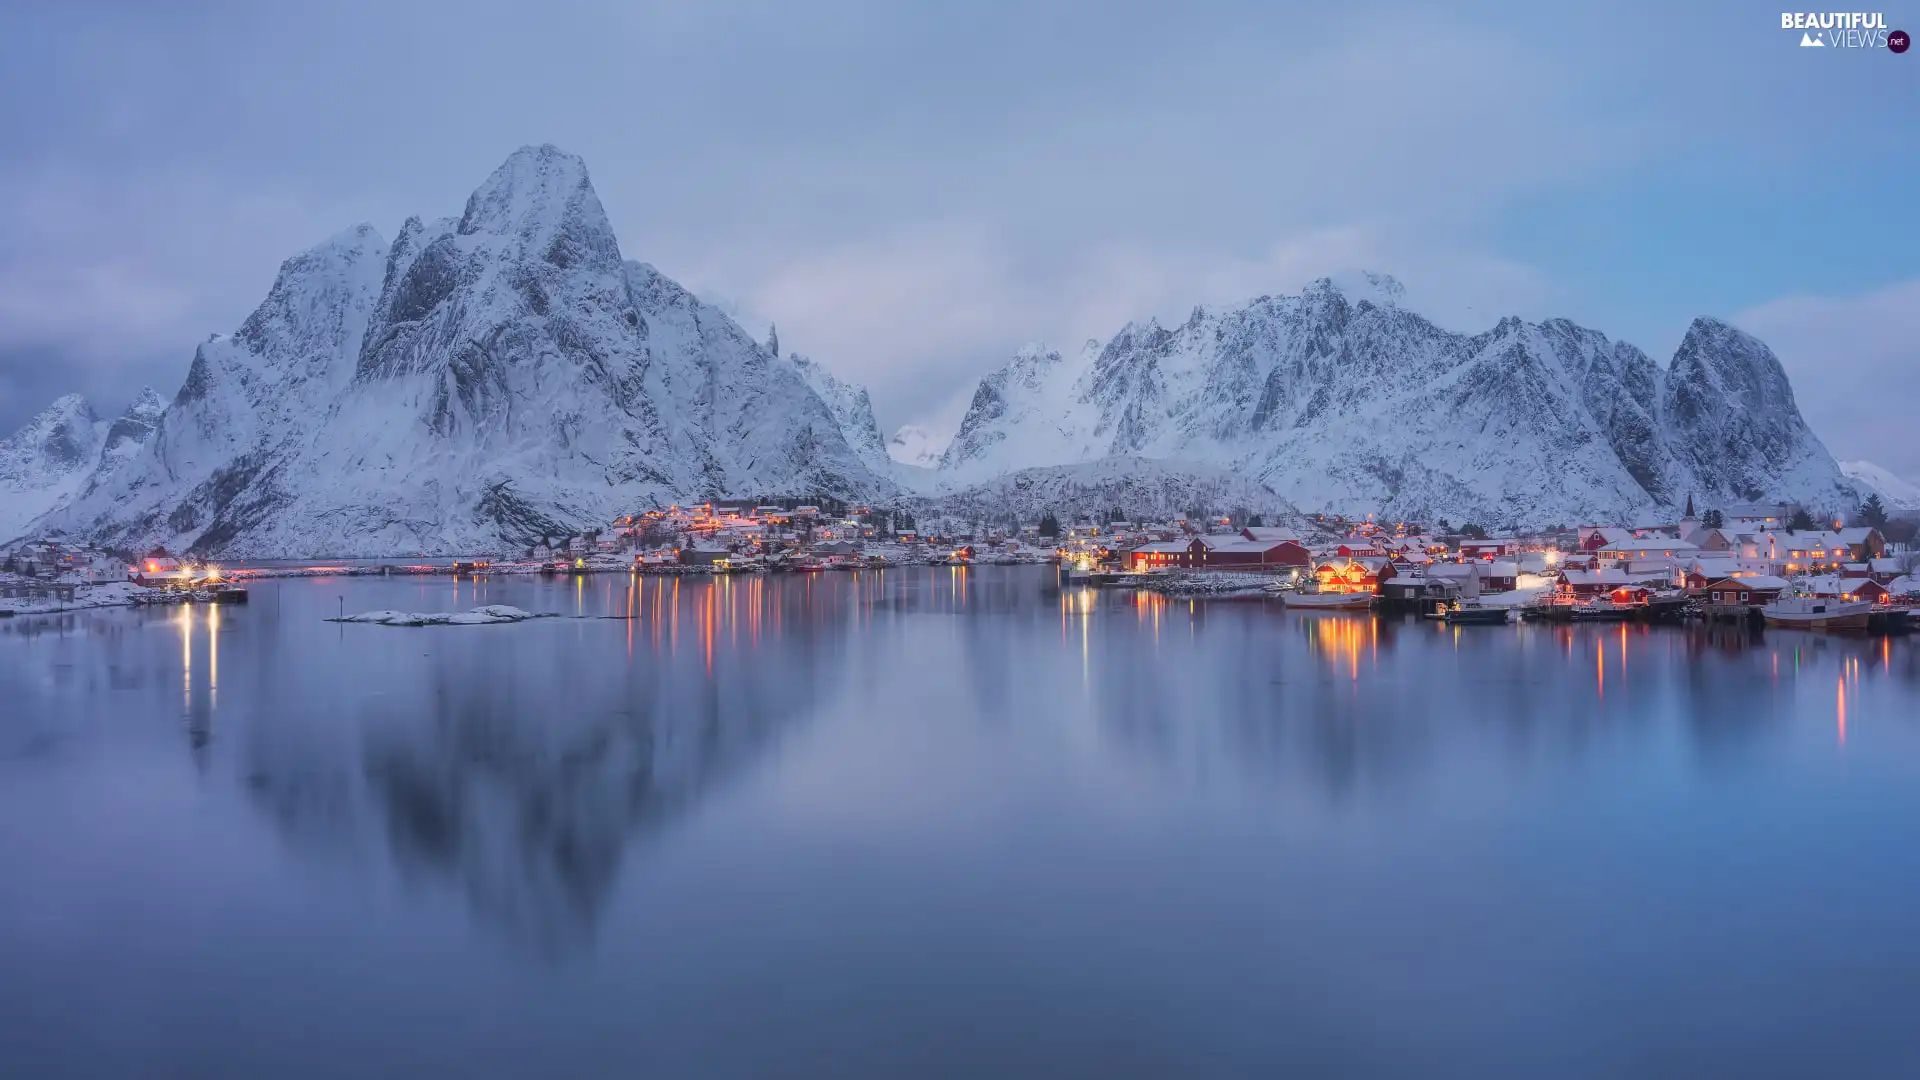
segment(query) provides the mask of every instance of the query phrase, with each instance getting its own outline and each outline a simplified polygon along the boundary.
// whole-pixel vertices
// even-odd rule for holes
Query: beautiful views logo
[[[1883,13],[1845,12],[1789,12],[1781,14],[1781,28],[1801,32],[1800,47],[1808,48],[1886,49],[1894,53],[1904,53],[1910,45],[1909,35],[1904,30],[1889,30]]]

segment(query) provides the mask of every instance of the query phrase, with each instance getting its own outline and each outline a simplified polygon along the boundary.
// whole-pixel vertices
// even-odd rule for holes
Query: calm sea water
[[[1008,1076],[1916,1076],[1920,1063],[1920,651],[1913,641],[1634,627],[1447,628],[1412,620],[1285,612],[1262,601],[1187,602],[1058,587],[1050,569],[944,568],[712,581],[360,579],[257,582],[246,608],[98,612],[0,622],[0,1077]],[[340,609],[459,610],[499,602],[571,617],[510,626],[401,629],[324,623]]]

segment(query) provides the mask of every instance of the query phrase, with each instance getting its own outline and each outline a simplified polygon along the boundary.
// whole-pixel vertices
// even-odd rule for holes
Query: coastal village
[[[1185,515],[1157,521],[1131,521],[1119,507],[1095,520],[929,521],[924,531],[906,511],[818,502],[711,501],[644,511],[587,531],[541,537],[521,550],[474,558],[218,565],[157,550],[141,553],[99,551],[49,538],[14,544],[0,559],[0,615],[139,603],[243,602],[248,578],[372,574],[706,574],[835,572],[908,566],[1058,564],[1063,585],[1146,589],[1185,596],[1257,595],[1306,611],[1381,610],[1467,623],[1502,623],[1516,617],[1574,621],[1711,619],[1899,632],[1920,600],[1920,557],[1911,541],[1891,542],[1879,525],[1814,520],[1793,506],[1729,506],[1695,514],[1691,499],[1677,522],[1490,535],[1482,528],[1310,515],[1285,526],[1266,526],[1257,514]]]

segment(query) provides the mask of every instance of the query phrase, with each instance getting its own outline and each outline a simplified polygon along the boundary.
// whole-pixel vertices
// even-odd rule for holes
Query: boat
[[[1456,605],[1445,611],[1443,618],[1449,625],[1504,625],[1508,620],[1508,609],[1504,607],[1487,607],[1476,605]]]
[[[1370,592],[1329,592],[1301,590],[1281,592],[1279,596],[1284,607],[1316,611],[1350,611],[1370,609],[1375,595]]]
[[[1605,599],[1597,599],[1582,603],[1575,603],[1571,608],[1570,616],[1573,621],[1625,621],[1631,619],[1642,605],[1621,605]]]
[[[1523,607],[1520,613],[1523,620],[1532,621],[1567,622],[1572,620],[1576,602],[1564,594],[1549,594]]]
[[[1811,629],[1868,629],[1874,606],[1873,601],[1843,601],[1837,599],[1793,595],[1781,597],[1761,608],[1764,621],[1771,626]]]
[[[1643,622],[1672,622],[1684,620],[1689,614],[1692,599],[1684,590],[1661,590],[1652,593],[1645,604],[1639,606],[1636,614]]]

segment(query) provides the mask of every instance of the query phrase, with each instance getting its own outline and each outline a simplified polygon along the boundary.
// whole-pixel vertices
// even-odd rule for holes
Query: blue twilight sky
[[[1378,268],[1403,279],[1411,306],[1456,329],[1481,330],[1502,315],[1566,316],[1636,343],[1664,363],[1693,315],[1727,316],[1771,342],[1793,375],[1803,409],[1832,450],[1920,478],[1920,236],[1920,51],[1802,49],[1773,4],[1594,4],[1338,5],[667,0],[651,3],[21,3],[0,18],[0,432],[71,389],[117,410],[144,381],[172,394],[199,339],[234,328],[264,294],[281,259],[359,220],[391,237],[407,214],[456,215],[469,191],[517,145],[550,141],[585,156],[627,256],[647,261],[838,372],[870,385],[882,424],[952,425],[975,380],[1023,342],[1109,336],[1126,321],[1296,288],[1314,276]],[[1920,29],[1918,1],[1884,14],[1889,27]]]

